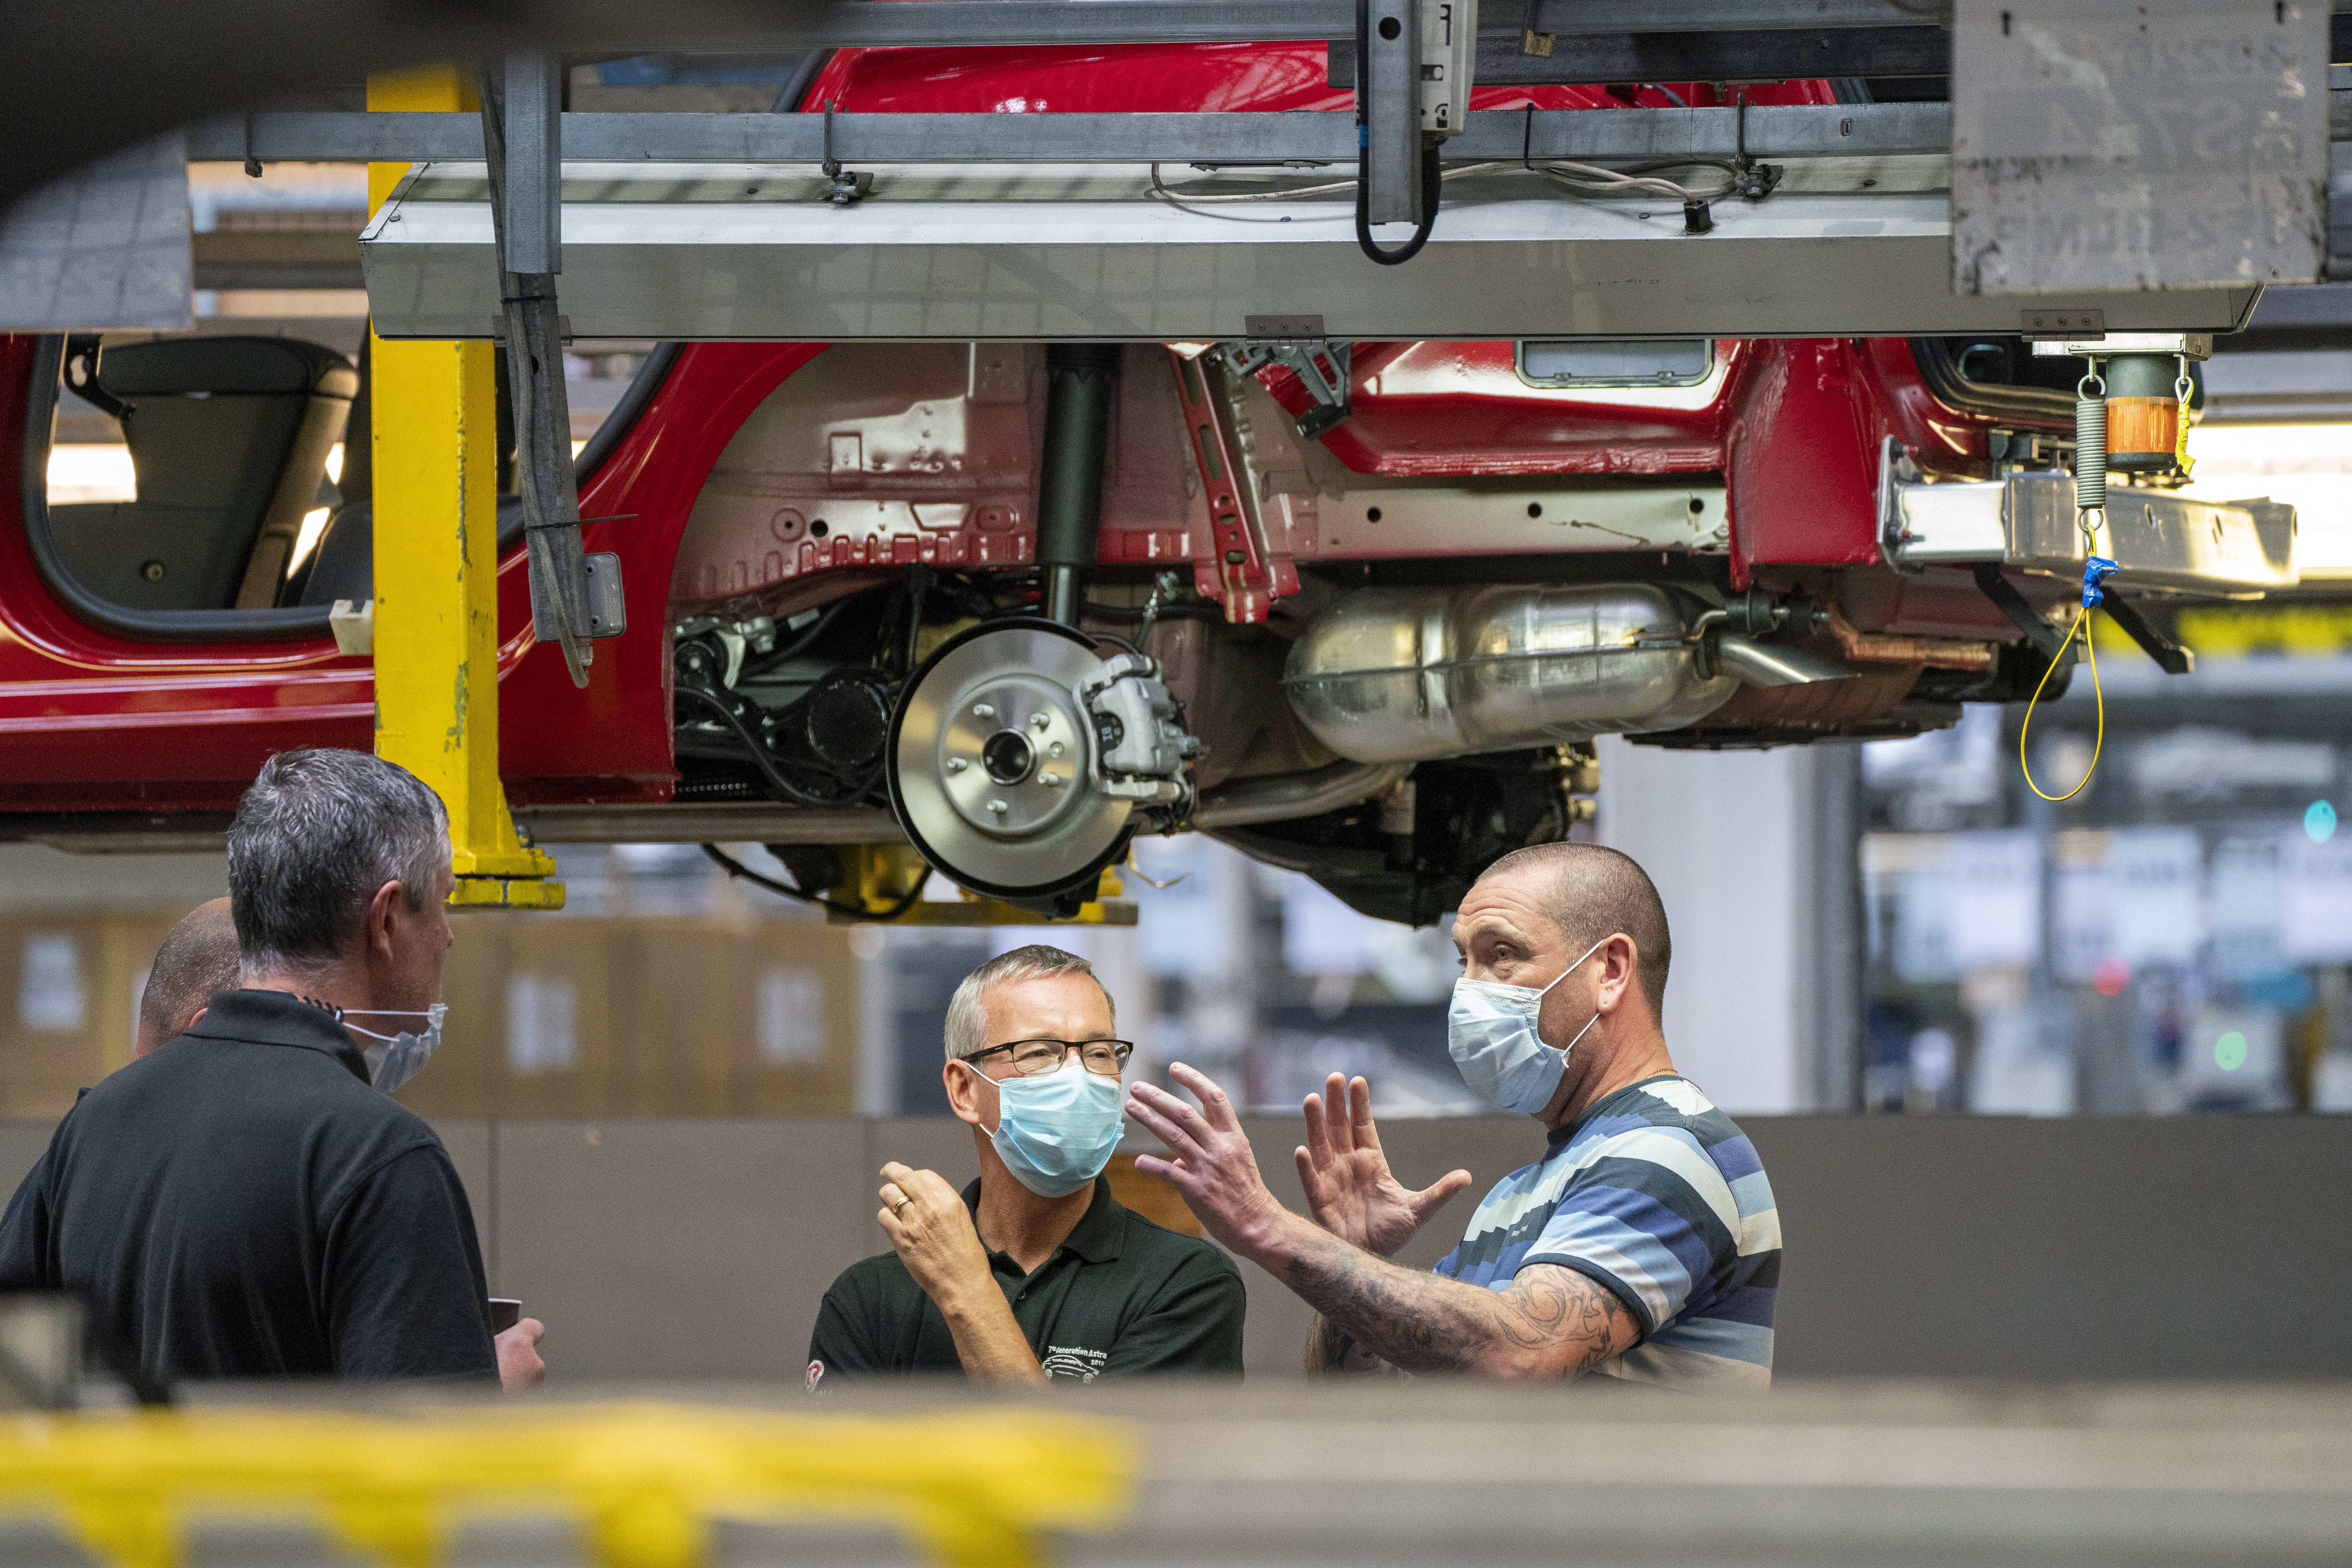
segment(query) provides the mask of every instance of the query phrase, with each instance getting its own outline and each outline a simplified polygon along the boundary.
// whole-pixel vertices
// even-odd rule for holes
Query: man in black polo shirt
[[[99,1340],[129,1358],[143,1383],[273,1376],[539,1380],[538,1323],[527,1321],[492,1340],[484,1273],[466,1193],[434,1132],[388,1096],[437,1045],[452,859],[441,803],[413,774],[362,752],[305,750],[273,756],[242,800],[229,834],[231,908],[240,952],[242,988],[219,993],[187,1032],[108,1078],[79,1101],[0,1220],[0,1286],[79,1291]]]
[[[1048,946],[1027,946],[992,960],[963,980],[949,1005],[944,1079],[954,1114],[972,1127],[982,1175],[961,1194],[936,1173],[885,1164],[879,1219],[894,1250],[852,1266],[826,1292],[811,1342],[808,1387],[843,1375],[961,1370],[974,1384],[1022,1384],[1148,1373],[1240,1373],[1244,1293],[1236,1266],[1212,1244],[1164,1229],[1118,1204],[1101,1174],[1121,1134],[1119,1071],[1132,1047],[1116,1038],[1113,1004],[1084,959]]]

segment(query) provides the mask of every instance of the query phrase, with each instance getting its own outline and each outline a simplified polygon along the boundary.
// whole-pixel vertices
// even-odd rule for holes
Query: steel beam
[[[1773,81],[1810,78],[1943,77],[1950,72],[1950,35],[1938,26],[1844,27],[1827,26],[1801,31],[1673,32],[1544,36],[1549,54],[1528,54],[1525,34],[1481,35],[1474,79],[1482,86],[1703,81]],[[1340,89],[1354,87],[1355,65],[1352,42],[1331,42],[1327,67],[1327,85]]]
[[[1780,194],[1761,202],[1717,201],[1713,234],[1685,236],[1679,203],[1658,199],[1572,200],[1540,176],[1503,169],[1451,184],[1424,266],[1375,269],[1356,250],[1349,194],[1201,208],[1152,198],[1146,168],[932,166],[887,174],[856,207],[825,207],[814,171],[656,164],[568,168],[564,296],[574,334],[692,340],[1171,341],[1250,337],[1252,317],[1312,318],[1330,339],[1506,339],[1548,336],[1829,336],[2019,331],[2017,301],[1956,298],[1949,289],[1949,211],[1940,193]],[[420,169],[364,235],[362,250],[379,332],[425,336],[483,333],[498,309],[498,275],[478,167]],[[2042,310],[2100,309],[2110,331],[2230,331],[2242,323],[2253,289],[2073,294],[2036,301]]]
[[[1357,96],[1363,137],[1360,175],[1365,183],[1364,211],[1370,224],[1420,223],[1435,192],[1423,192],[1423,163],[1418,110],[1422,61],[1419,0],[1364,0],[1370,31],[1366,89]]]
[[[548,54],[515,54],[505,58],[503,104],[506,269],[518,274],[554,274],[562,271],[560,228],[561,142],[560,115],[562,94],[559,59]]]
[[[842,114],[833,117],[835,155],[859,164],[950,163],[1355,163],[1356,126],[1344,113],[1297,111],[1209,113]],[[1448,163],[1522,157],[1645,161],[1680,155],[1731,156],[1742,134],[1736,109],[1627,109],[1613,110],[1479,110],[1444,152]],[[568,163],[816,163],[824,154],[820,116],[706,113],[565,113],[561,141]],[[252,116],[249,145],[263,161],[478,163],[485,157],[479,118],[474,114],[273,113]],[[1761,159],[1936,154],[1948,151],[1949,110],[1943,103],[1752,107],[1745,114],[1746,151]],[[249,139],[245,121],[199,127],[189,133],[189,157],[199,160],[243,159]]]
[[[1354,0],[835,0],[785,9],[740,39],[739,47],[773,52],[800,45],[845,47],[977,46],[1197,42],[1266,42],[1353,38]],[[1527,26],[1534,31],[1560,36],[1892,26],[1918,24],[1921,12],[1896,0],[1535,0]]]

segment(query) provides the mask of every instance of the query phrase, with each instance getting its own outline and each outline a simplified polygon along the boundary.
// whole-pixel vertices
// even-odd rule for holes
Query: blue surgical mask
[[[1052,1072],[997,1080],[1001,1116],[991,1141],[1011,1173],[1028,1190],[1048,1199],[1071,1194],[1091,1183],[1104,1170],[1124,1131],[1121,1083],[1117,1076],[1087,1071],[1073,1054]]]
[[[379,1043],[364,1047],[362,1053],[374,1088],[389,1096],[422,1071],[440,1044],[446,1004],[436,1003],[424,1009],[393,1010],[339,1010],[338,1016],[351,1033],[361,1035]],[[354,1016],[375,1016],[407,1018],[424,1016],[428,1023],[424,1034],[404,1031],[387,1036],[348,1022]]]
[[[1449,1016],[1448,1049],[1468,1087],[1502,1110],[1538,1115],[1549,1104],[1564,1075],[1569,1053],[1599,1019],[1599,1013],[1563,1047],[1555,1049],[1543,1044],[1537,1034],[1537,1022],[1543,996],[1609,939],[1604,936],[1545,987],[1536,988],[1463,977],[1456,982]]]

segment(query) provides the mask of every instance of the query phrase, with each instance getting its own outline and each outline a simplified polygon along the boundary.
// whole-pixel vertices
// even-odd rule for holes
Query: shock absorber
[[[1072,627],[1078,624],[1084,580],[1097,560],[1109,424],[1117,392],[1120,349],[1117,343],[1055,343],[1047,349],[1048,393],[1035,555],[1042,573],[1043,613]]]

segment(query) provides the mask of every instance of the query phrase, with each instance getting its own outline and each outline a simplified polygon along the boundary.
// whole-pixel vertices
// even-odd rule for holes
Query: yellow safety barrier
[[[1041,1563],[1039,1531],[1108,1528],[1128,1513],[1136,1463],[1132,1440],[1117,1422],[1009,1408],[910,1417],[862,1417],[635,1405],[390,1415],[233,1410],[19,1416],[0,1426],[0,1512],[59,1518],[93,1556],[118,1568],[181,1568],[194,1520],[308,1517],[351,1553],[390,1568],[433,1568],[444,1560],[461,1518],[562,1515],[573,1521],[599,1568],[699,1568],[714,1521],[887,1524],[944,1568],[1024,1568]]]

